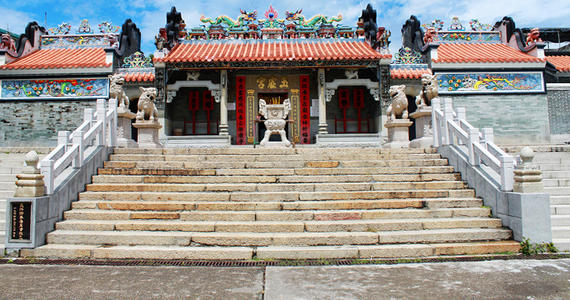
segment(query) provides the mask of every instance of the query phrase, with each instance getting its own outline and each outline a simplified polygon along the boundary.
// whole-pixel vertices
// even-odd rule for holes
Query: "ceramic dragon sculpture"
[[[334,22],[339,22],[343,19],[341,13],[336,17],[329,18],[323,15],[319,14],[312,17],[311,19],[307,20],[305,18],[301,13],[302,9],[292,12],[286,11],[286,21],[296,22],[299,26],[306,27],[313,27],[321,23],[324,24],[330,24]]]
[[[223,15],[218,17],[213,20],[211,18],[207,18],[201,15],[200,21],[203,23],[208,23],[214,25],[224,24],[231,28],[241,27],[245,25],[249,22],[254,22],[257,18],[257,11],[249,12],[244,10],[240,10],[241,15],[235,21],[229,17]]]

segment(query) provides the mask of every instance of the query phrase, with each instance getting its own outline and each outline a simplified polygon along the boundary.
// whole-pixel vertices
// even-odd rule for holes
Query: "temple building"
[[[306,20],[300,11],[279,13],[270,6],[260,19],[256,12],[242,12],[235,20],[222,16],[214,19],[202,17],[201,21],[207,26],[187,29],[180,13],[174,8],[167,15],[167,23],[157,37],[157,50],[154,56],[159,100],[164,98],[164,134],[166,147],[207,144],[230,145],[253,145],[259,142],[265,128],[260,122],[258,111],[260,98],[271,104],[281,104],[289,98],[291,108],[286,129],[287,138],[295,144],[359,144],[380,146],[381,118],[380,102],[388,100],[387,87],[380,78],[388,77],[391,58],[386,35],[379,32],[376,23],[376,12],[368,6],[356,27],[338,25],[343,16],[329,17],[318,15]]]
[[[0,120],[3,125],[0,129],[0,145],[5,146],[37,145],[42,146],[54,145],[57,131],[74,129],[83,119],[83,108],[94,108],[96,99],[109,97],[110,88],[109,76],[116,73],[124,74],[126,92],[131,98],[135,109],[138,86],[154,85],[154,68],[150,59],[144,57],[140,51],[140,32],[136,25],[129,19],[121,27],[105,22],[99,24],[97,29],[93,29],[85,18],[78,27],[73,29],[67,22],[48,30],[34,22],[29,23],[24,33],[15,39],[13,35],[3,34],[0,50]]]

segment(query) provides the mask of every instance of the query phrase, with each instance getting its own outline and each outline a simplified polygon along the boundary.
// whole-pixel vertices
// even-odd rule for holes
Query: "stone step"
[[[570,171],[543,171],[543,179],[566,179],[570,178]]]
[[[103,164],[105,168],[167,168],[210,169],[246,169],[285,168],[347,168],[370,167],[406,167],[429,166],[447,166],[447,159],[430,159],[428,160],[396,160],[344,161],[294,161],[280,160],[264,162],[231,162],[185,161],[107,161]]]
[[[570,218],[570,205],[551,205],[551,214],[554,215],[568,215]]]
[[[287,183],[251,184],[246,183],[184,184],[136,184],[132,183],[124,184],[88,184],[85,191],[100,192],[104,192],[108,191],[117,192],[282,192],[286,191],[297,192],[347,191],[374,191],[397,190],[434,190],[451,189],[455,190],[468,188],[466,184],[460,181],[434,181],[430,182],[388,182],[366,183]]]
[[[15,167],[0,165],[0,174],[17,174],[21,172],[23,168],[23,166],[19,167]]]
[[[190,221],[278,221],[301,220],[306,221],[359,220],[382,219],[419,218],[441,218],[464,217],[488,217],[491,209],[482,207],[469,207],[467,208],[412,209],[376,209],[360,210],[356,209],[352,210],[337,210],[273,211],[180,211],[179,215],[179,220]],[[142,206],[137,207],[127,210],[113,210],[81,209],[75,208],[64,213],[64,219],[69,220],[130,220],[132,212],[141,212],[135,208],[149,208]],[[158,204],[159,211],[169,211],[160,209],[167,208],[177,208],[168,206],[162,207]],[[74,204],[79,204],[82,202],[77,202]]]
[[[570,215],[551,215],[551,225],[554,226],[570,226]]]
[[[553,242],[555,246],[561,252],[570,252],[570,238],[553,238]]]
[[[103,245],[165,245],[188,246],[198,245],[207,246],[286,246],[354,245],[425,243],[463,242],[498,240],[511,239],[511,231],[504,229],[484,229],[478,228],[470,229],[441,229],[410,231],[349,232],[303,232],[281,233],[221,232],[185,232],[171,231],[167,232],[155,231],[75,231],[57,230],[47,235],[47,243],[52,244]]]
[[[0,191],[14,191],[16,187],[15,182],[15,181],[13,182],[0,182]]]
[[[570,205],[570,195],[566,196],[552,195],[550,197],[550,204],[553,205]]]
[[[297,154],[293,155],[254,155],[250,154],[242,155],[162,155],[136,154],[114,154],[110,156],[110,161],[170,161],[201,162],[208,161],[215,162],[261,162],[284,161],[330,161],[339,160],[348,161],[357,159],[366,161],[375,160],[406,160],[413,159],[417,160],[430,159],[441,159],[441,154],[406,154],[400,153],[368,154],[346,153],[341,151],[335,154],[324,155],[320,154],[310,155],[301,155]]]
[[[545,187],[544,190],[544,192],[551,194],[549,195],[554,195],[569,196],[570,194],[570,187]]]
[[[552,226],[552,238],[555,239],[566,239],[570,238],[570,226]]]
[[[544,187],[570,187],[570,178],[565,178],[567,179],[544,179],[543,181]]]
[[[558,164],[566,162],[566,163],[570,162],[570,153],[566,152],[549,152],[547,153],[535,153],[535,157],[533,159],[533,163],[537,164],[550,163],[548,164],[558,163]]]
[[[303,201],[326,200],[357,200],[376,199],[429,198],[456,197],[462,198],[469,197],[475,197],[474,191],[469,189],[461,189],[459,190],[402,190],[380,191],[354,191],[332,192],[188,192],[184,193],[174,192],[84,192],[79,194],[79,200],[121,200],[170,201],[227,201],[244,202],[253,201],[257,202],[270,201]]]
[[[203,155],[279,155],[305,154],[324,155],[328,155],[342,152],[346,153],[365,154],[384,154],[382,153],[395,154],[399,153],[406,154],[433,154],[437,153],[437,149],[433,148],[417,148],[395,149],[363,148],[350,147],[338,149],[308,148],[285,148],[281,149],[273,148],[246,148],[230,147],[228,148],[168,148],[156,149],[134,148],[118,148],[114,149],[114,154],[143,154],[166,155],[194,154]]]
[[[413,208],[456,208],[479,207],[482,205],[482,200],[474,198],[429,198],[425,199],[419,198],[417,199],[392,199],[370,200],[350,200],[290,201],[284,202],[278,201],[256,202],[236,202],[218,201],[212,202],[204,201],[200,202],[194,201],[125,201],[111,200],[93,201],[83,200],[72,204],[73,209],[129,210],[139,210],[186,211],[194,210],[203,211],[229,210],[242,211],[260,210],[265,211],[298,210],[336,210],[359,209],[390,209]]]
[[[345,183],[352,182],[414,182],[421,181],[425,182],[434,181],[461,181],[461,176],[457,172],[450,174],[403,174],[381,175],[333,175],[311,176],[282,176],[256,175],[242,176],[238,175],[232,176],[150,176],[128,175],[101,175],[93,176],[93,183],[121,183],[125,184],[136,183],[232,183],[238,182],[243,183],[319,183],[341,182]]]
[[[425,257],[441,255],[472,255],[493,253],[518,252],[520,247],[518,243],[513,241],[500,241],[496,242],[479,242],[465,243],[431,244],[369,245],[347,246],[318,246],[306,247],[272,246],[254,248],[248,247],[210,247],[188,246],[107,246],[56,244],[45,245],[34,249],[22,249],[22,257],[67,258],[131,259],[185,259],[208,260],[245,260],[254,258],[261,259],[304,259],[337,258],[358,258],[365,259],[370,258]]]
[[[3,159],[0,159],[0,166],[4,167],[17,168],[21,170],[25,165],[25,163],[23,159],[12,159],[7,158]]]
[[[208,176],[215,175],[222,176],[245,175],[261,175],[265,176],[290,175],[366,175],[389,174],[431,174],[454,173],[453,167],[447,166],[429,166],[427,167],[403,167],[381,168],[310,168],[288,169],[194,169],[190,168],[186,169],[168,169],[150,168],[146,169],[136,168],[102,168],[98,170],[98,175],[160,175],[197,176],[195,175]]]
[[[59,222],[56,226],[56,230],[66,230],[87,231],[91,230],[102,231],[175,231],[200,232],[257,232],[261,233],[282,232],[333,232],[386,231],[436,229],[467,228],[498,228],[502,226],[500,219],[480,218],[426,218],[422,219],[388,219],[317,221],[196,221],[164,220],[70,220]]]

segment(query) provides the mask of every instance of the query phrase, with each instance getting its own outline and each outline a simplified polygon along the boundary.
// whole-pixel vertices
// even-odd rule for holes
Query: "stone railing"
[[[502,191],[511,191],[513,188],[513,183],[515,162],[515,158],[506,153],[493,142],[494,138],[492,128],[483,128],[481,132],[466,121],[466,115],[465,108],[459,107],[455,112],[452,105],[452,100],[449,98],[443,98],[443,107],[441,107],[440,100],[437,98],[432,101],[432,116],[434,147],[450,145],[457,146],[458,150],[468,157],[468,161],[471,166],[479,166],[483,163],[487,168],[485,170],[492,177],[497,179]]]
[[[117,99],[110,99],[108,108],[104,99],[97,99],[96,112],[91,108],[86,108],[84,112],[84,121],[78,128],[71,133],[68,131],[58,131],[58,146],[43,159],[39,164],[42,175],[44,175],[45,189],[46,194],[51,195],[62,180],[57,180],[59,176],[63,174],[68,168],[81,168],[83,164],[84,159],[92,148],[100,146],[113,147],[117,144]]]

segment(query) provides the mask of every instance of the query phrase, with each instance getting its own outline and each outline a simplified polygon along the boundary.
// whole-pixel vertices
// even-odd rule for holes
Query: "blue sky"
[[[378,13],[377,25],[387,27],[392,33],[392,51],[397,50],[401,44],[400,30],[402,25],[412,14],[417,16],[422,23],[427,23],[436,18],[442,19],[448,24],[451,17],[458,16],[463,22],[476,17],[482,22],[491,24],[505,16],[513,17],[518,27],[570,27],[570,0],[552,0],[548,1],[534,0],[481,0],[477,1],[467,0],[384,0],[374,1],[318,0],[255,1],[249,0],[218,1],[214,0],[174,1],[168,0],[138,1],[114,0],[110,1],[92,0],[41,1],[35,0],[15,1],[0,0],[0,27],[16,33],[22,33],[27,23],[34,20],[44,26],[47,12],[47,28],[54,27],[64,22],[71,24],[74,31],[82,19],[88,19],[93,28],[103,21],[109,21],[118,26],[130,17],[142,31],[143,38],[142,49],[146,55],[154,51],[153,39],[159,28],[164,26],[167,13],[174,4],[181,13],[188,27],[200,25],[199,16],[215,17],[221,15],[226,15],[234,19],[239,15],[239,10],[244,9],[248,11],[257,10],[260,19],[271,3],[282,17],[285,11],[303,9],[303,14],[308,18],[320,13],[329,16],[343,14],[343,24],[353,26],[367,4],[371,3]]]

